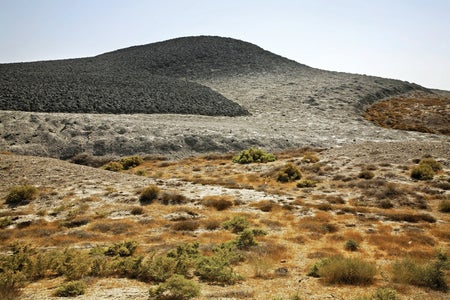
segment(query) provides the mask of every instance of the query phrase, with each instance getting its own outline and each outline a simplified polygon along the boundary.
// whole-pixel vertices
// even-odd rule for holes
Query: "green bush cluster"
[[[413,168],[411,171],[411,178],[418,180],[432,180],[435,174],[435,173],[432,168],[432,167],[427,164],[420,164],[417,166],[413,167]]]
[[[101,167],[102,169],[115,172],[119,172],[123,170],[123,165],[119,162],[112,161],[105,164]]]
[[[233,157],[232,161],[235,163],[243,164],[258,163],[263,163],[272,162],[276,160],[276,158],[273,154],[267,153],[263,150],[255,148],[252,147],[252,148],[244,150],[238,155],[234,157]]]
[[[311,188],[316,186],[317,182],[313,180],[305,179],[303,180],[302,180],[295,185],[299,188]]]
[[[431,167],[434,172],[438,172],[442,170],[442,166],[439,162],[432,158],[424,158],[420,160],[419,165],[427,165]]]
[[[25,205],[36,199],[39,193],[39,191],[36,187],[29,185],[19,185],[21,186],[16,186],[10,189],[9,193],[6,197],[6,203],[13,206],[20,205]]]
[[[357,251],[359,248],[359,246],[357,242],[351,239],[349,239],[345,244],[344,248],[346,249],[344,250],[351,251]]]
[[[235,216],[229,220],[222,223],[222,226],[224,229],[232,231],[234,233],[239,233],[243,231],[249,227],[250,223],[246,217],[240,216]]]
[[[135,241],[122,241],[124,242],[119,242],[112,245],[104,252],[105,255],[110,256],[117,256],[124,257],[133,255],[137,247],[137,242]]]
[[[285,183],[288,182],[292,182],[301,179],[302,177],[301,171],[295,165],[291,163],[287,163],[277,174],[276,177],[277,181]]]

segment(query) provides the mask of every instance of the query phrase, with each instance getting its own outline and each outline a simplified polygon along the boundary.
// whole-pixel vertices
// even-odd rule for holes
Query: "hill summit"
[[[276,69],[296,68],[302,65],[264,50],[255,45],[235,39],[209,36],[179,38],[141,46],[136,46],[107,53],[94,57],[86,58],[0,65],[0,110],[11,110],[45,112],[93,113],[164,113],[237,116],[250,114],[246,109],[206,86],[192,81],[199,78],[208,78],[248,73],[269,72]]]

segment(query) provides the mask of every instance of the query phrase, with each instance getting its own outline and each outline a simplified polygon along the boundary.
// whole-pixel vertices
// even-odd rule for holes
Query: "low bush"
[[[13,223],[10,217],[2,217],[4,218],[0,218],[0,229],[3,229],[13,224]]]
[[[276,177],[277,181],[285,183],[288,182],[292,182],[298,180],[302,178],[302,175],[300,171],[295,165],[291,163],[288,163],[277,173]]]
[[[231,264],[229,257],[217,253],[213,256],[207,256],[200,258],[197,264],[196,269],[196,274],[200,279],[211,283],[224,284],[234,284],[243,278],[235,272]]]
[[[146,176],[148,175],[146,170],[144,169],[138,169],[137,171],[136,169],[135,175],[142,176]]]
[[[143,207],[140,206],[136,206],[134,207],[130,210],[130,213],[133,215],[141,215],[145,213],[143,212],[145,212]]]
[[[76,281],[70,281],[63,284],[56,290],[55,295],[59,297],[73,297],[77,296],[82,295],[85,293],[86,285],[83,281],[78,280]]]
[[[3,269],[0,273],[0,299],[11,300],[19,299],[22,293],[22,287],[24,287],[26,282],[26,276],[22,272],[18,272],[8,269]]]
[[[420,160],[419,165],[427,165],[431,167],[434,172],[438,172],[442,170],[442,166],[439,162],[432,158],[424,158]]]
[[[258,229],[252,229],[246,228],[248,229],[245,229],[240,233],[236,239],[236,244],[237,248],[243,250],[248,249],[253,246],[256,246],[257,244],[255,237],[259,236],[263,236],[267,234],[264,230]]]
[[[197,230],[200,226],[199,222],[195,220],[182,220],[184,221],[179,221],[175,223],[171,226],[172,229],[176,231],[193,231]]]
[[[222,226],[224,229],[232,231],[234,233],[239,233],[243,231],[249,227],[250,223],[246,217],[240,216],[236,216],[231,219],[222,223]]]
[[[192,281],[187,279],[180,275],[175,274],[168,278],[166,282],[159,284],[156,288],[150,289],[149,293],[150,295],[150,299],[161,300],[187,300],[196,297],[200,296],[200,289],[199,285]]]
[[[25,205],[36,199],[39,193],[39,191],[36,187],[29,185],[19,185],[21,186],[16,186],[10,189],[10,190],[6,198],[6,202],[7,204],[12,206],[21,205]]]
[[[430,165],[426,164],[418,164],[420,165],[414,167],[411,171],[411,178],[418,180],[432,180],[435,174],[435,173]]]
[[[401,300],[401,299],[397,294],[397,293],[394,289],[386,287],[379,287],[375,292],[368,296],[364,296],[355,298],[355,300]]]
[[[134,253],[137,247],[138,243],[135,241],[122,241],[124,242],[119,242],[112,245],[106,250],[104,254],[108,256],[118,256],[123,257],[132,256]]]
[[[316,187],[317,183],[316,181],[307,179],[303,179],[305,180],[302,180],[296,184],[297,188],[309,188]]]
[[[351,239],[349,239],[345,244],[344,248],[346,249],[344,250],[351,251],[357,251],[359,248],[359,246],[357,242]]]
[[[177,259],[166,255],[154,255],[143,260],[139,267],[138,276],[139,279],[146,282],[163,282],[175,274],[177,266]]]
[[[128,170],[132,168],[136,167],[140,165],[144,162],[142,158],[139,156],[132,156],[128,157],[125,157],[121,159],[120,159],[119,163],[122,164],[124,170]]]
[[[142,190],[139,200],[140,200],[141,204],[149,204],[153,202],[153,201],[157,199],[160,193],[160,188],[155,185],[150,185]]]
[[[338,284],[361,285],[366,285],[373,282],[376,271],[376,267],[374,263],[367,262],[358,258],[347,258],[340,256],[336,256],[322,260],[320,264],[316,265],[317,272],[311,272],[321,278],[328,284]]]
[[[105,164],[101,167],[102,169],[115,172],[119,172],[123,170],[123,166],[120,162],[116,162],[112,161]]]
[[[178,205],[186,203],[190,200],[185,196],[181,194],[173,192],[166,192],[162,194],[161,199],[161,203],[165,205]]]
[[[233,201],[228,198],[230,197],[222,196],[207,196],[203,198],[203,204],[207,207],[213,207],[218,211],[226,210],[232,206],[233,206]]]
[[[392,266],[392,277],[394,282],[413,285],[423,287],[427,287],[435,290],[446,291],[448,290],[447,279],[446,281],[444,269],[446,263],[439,259],[425,263],[420,263],[408,258],[403,259],[403,260],[395,262]]]
[[[439,211],[445,213],[450,213],[450,201],[448,200],[442,200],[439,204]]]
[[[273,154],[267,153],[263,150],[255,148],[249,148],[251,149],[244,150],[238,155],[234,157],[233,157],[232,161],[235,163],[243,164],[256,163],[263,163],[272,162],[276,160],[275,156]]]
[[[319,160],[319,158],[313,153],[308,152],[307,154],[306,152],[302,159],[302,161],[309,163],[317,163]]]
[[[372,179],[375,175],[372,171],[368,170],[364,170],[362,171],[358,174],[358,178],[365,179]]]

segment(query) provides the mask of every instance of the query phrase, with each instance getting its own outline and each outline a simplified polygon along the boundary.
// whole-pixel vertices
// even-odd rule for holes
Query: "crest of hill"
[[[206,86],[190,81],[199,78],[208,78],[227,75],[267,72],[297,68],[302,65],[264,50],[252,44],[229,38],[201,36],[181,38],[118,50],[89,58],[0,65],[0,109],[24,111],[84,113],[170,113],[236,116],[249,114],[246,109]]]
[[[98,61],[111,67],[130,67],[140,71],[145,70],[157,75],[178,77],[197,78],[206,78],[227,75],[268,72],[279,70],[286,71],[298,68],[311,68],[265,50],[253,44],[236,39],[213,36],[198,36],[196,37],[185,37],[144,45],[131,47],[103,54],[96,57]]]

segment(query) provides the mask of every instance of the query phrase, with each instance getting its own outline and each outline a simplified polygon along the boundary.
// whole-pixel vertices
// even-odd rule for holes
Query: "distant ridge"
[[[162,42],[122,49],[89,58],[72,59],[26,63],[0,64],[0,110],[9,110],[47,112],[91,113],[165,113],[233,116],[248,115],[249,111],[208,87],[191,81],[192,79],[251,73],[268,72],[278,69],[298,68],[302,65],[264,50],[257,46],[236,39],[206,36],[173,39]]]

